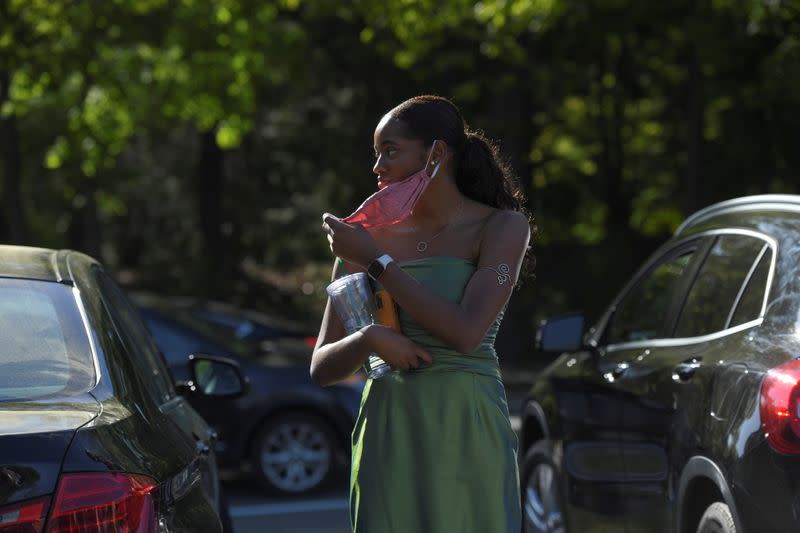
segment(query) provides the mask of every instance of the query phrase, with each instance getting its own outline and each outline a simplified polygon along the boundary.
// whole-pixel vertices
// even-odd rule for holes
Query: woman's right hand
[[[421,360],[432,364],[432,358],[429,352],[405,336],[390,328],[379,324],[373,324],[363,330],[371,350],[377,354],[395,370],[408,370],[418,368]]]

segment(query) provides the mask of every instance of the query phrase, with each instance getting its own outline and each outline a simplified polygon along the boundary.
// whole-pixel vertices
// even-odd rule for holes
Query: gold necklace
[[[454,217],[450,220],[435,234],[427,240],[422,240],[418,241],[416,248],[418,253],[424,253],[428,248],[429,243],[439,236],[442,233],[456,220],[457,220],[460,215],[464,205],[464,200],[462,196],[461,202],[459,208]]]

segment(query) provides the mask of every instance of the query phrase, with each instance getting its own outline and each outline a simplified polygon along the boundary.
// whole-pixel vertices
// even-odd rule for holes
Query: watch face
[[[390,256],[385,254],[377,258],[370,263],[367,268],[367,271],[370,277],[376,280],[383,273],[387,267],[393,260]]]
[[[377,278],[384,271],[384,267],[381,263],[376,260],[369,264],[368,271],[369,275],[373,278]]]

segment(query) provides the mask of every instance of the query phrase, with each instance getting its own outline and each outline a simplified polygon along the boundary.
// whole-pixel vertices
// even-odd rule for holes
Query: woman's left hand
[[[337,256],[346,261],[365,267],[378,256],[380,252],[374,240],[367,230],[358,224],[349,224],[329,213],[324,213],[322,226],[327,235],[331,251]]]

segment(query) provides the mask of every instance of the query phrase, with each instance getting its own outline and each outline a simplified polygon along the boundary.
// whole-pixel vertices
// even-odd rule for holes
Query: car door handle
[[[612,371],[612,375],[615,380],[621,377],[626,373],[630,366],[628,363],[619,363]]]
[[[688,381],[694,374],[701,365],[701,358],[692,358],[675,365],[673,372],[673,380],[678,381]]]
[[[205,457],[209,456],[210,452],[210,448],[208,444],[204,441],[198,440],[196,443],[196,451],[201,457]]]

